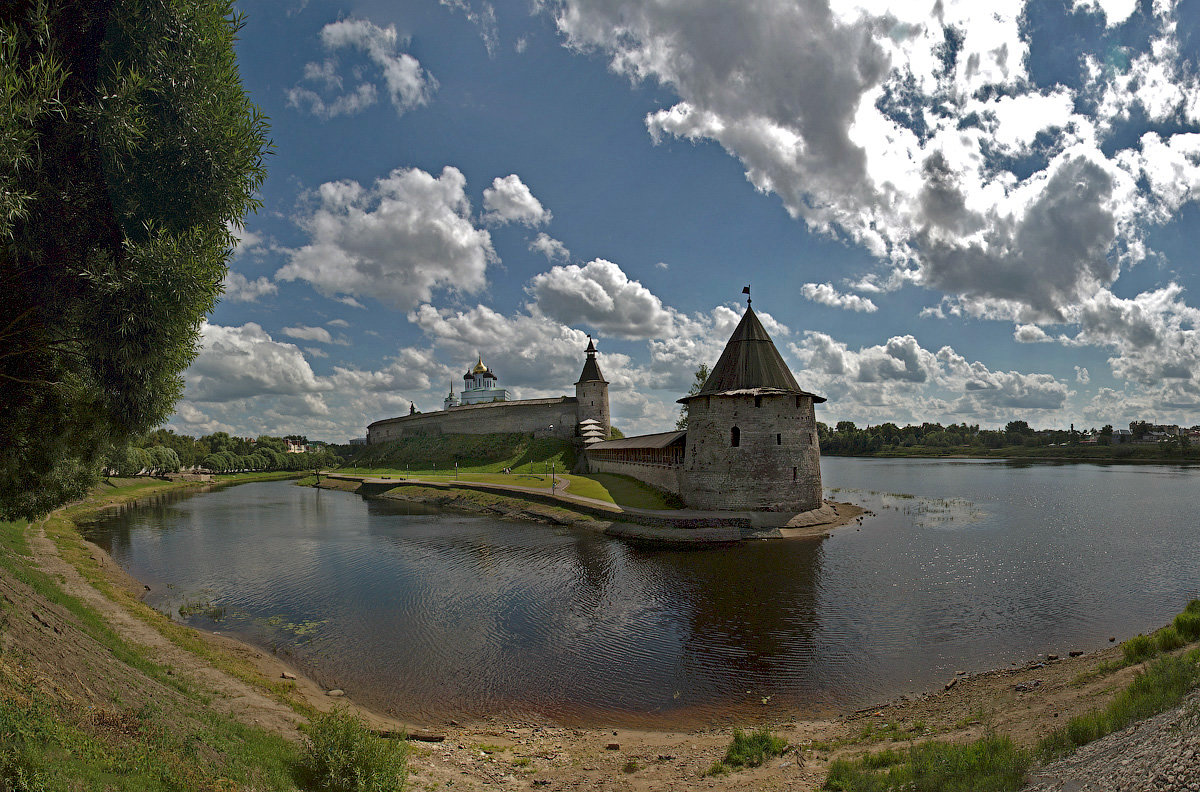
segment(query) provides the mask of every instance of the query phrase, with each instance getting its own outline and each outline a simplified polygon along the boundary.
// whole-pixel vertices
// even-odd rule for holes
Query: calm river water
[[[584,531],[469,516],[279,482],[247,484],[191,495],[168,495],[97,522],[89,532],[130,574],[151,585],[150,604],[196,626],[222,631],[280,653],[317,680],[384,711],[416,719],[500,715],[573,723],[676,726],[872,703],[939,685],[960,670],[977,671],[1073,649],[1092,650],[1164,623],[1200,590],[1200,469],[1159,466],[1023,465],[986,461],[874,460],[826,457],[821,466],[831,497],[867,506],[875,515],[820,540],[766,541],[730,547],[684,550],[647,548]]]

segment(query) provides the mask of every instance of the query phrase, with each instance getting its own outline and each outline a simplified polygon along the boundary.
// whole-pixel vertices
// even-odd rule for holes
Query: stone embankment
[[[1035,772],[1031,785],[1024,792],[1200,792],[1200,691],[1192,691],[1179,707],[1135,724],[1078,749],[1074,753]]]
[[[728,543],[756,539],[813,537],[859,520],[866,511],[852,504],[826,501],[817,509],[799,513],[738,511],[664,510],[628,507],[563,491],[503,484],[462,481],[452,482],[323,474],[327,480],[317,485],[349,490],[368,496],[410,500],[469,510],[500,514],[507,517],[576,525],[602,530],[605,534],[620,538],[662,543]],[[469,498],[452,496],[455,491],[497,496],[516,503],[517,507],[493,502],[482,504]],[[563,517],[564,511],[578,515],[581,519]]]

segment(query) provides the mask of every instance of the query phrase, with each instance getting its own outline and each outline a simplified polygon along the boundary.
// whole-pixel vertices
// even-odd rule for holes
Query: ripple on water
[[[98,540],[135,576],[155,583],[152,602],[168,611],[200,592],[225,610],[188,616],[194,624],[222,629],[286,653],[316,677],[385,710],[422,718],[521,712],[568,721],[672,725],[871,702],[936,685],[957,670],[981,670],[1045,653],[1106,647],[1109,634],[1123,637],[1158,626],[1199,592],[1200,538],[1191,526],[1200,493],[1196,472],[1148,473],[1143,469],[1047,468],[937,462],[826,459],[823,478],[839,487],[836,496],[871,508],[875,516],[821,540],[765,542],[711,549],[654,549],[615,541],[587,532],[449,513],[276,483],[245,485],[189,497],[168,497],[122,512],[92,529]]]

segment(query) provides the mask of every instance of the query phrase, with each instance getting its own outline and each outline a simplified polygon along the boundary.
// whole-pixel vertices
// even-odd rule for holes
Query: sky
[[[246,21],[237,48],[245,90],[270,118],[272,146],[259,209],[239,230],[224,296],[202,330],[202,346],[169,426],[182,433],[299,434],[336,443],[363,436],[370,421],[434,409],[480,355],[515,399],[573,394],[591,333],[609,386],[613,424],[628,434],[669,430],[698,365],[714,363],[745,307],[741,287],[751,284],[754,307],[803,388],[827,397],[816,418],[826,423],[923,422],[1086,428],[1131,421],[1200,424],[1200,206],[1200,0],[1101,0],[1072,2],[728,0],[237,0]]]

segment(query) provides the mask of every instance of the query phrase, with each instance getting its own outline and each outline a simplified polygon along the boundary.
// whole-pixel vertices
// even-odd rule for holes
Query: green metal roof
[[[748,306],[746,311],[701,390],[697,393],[679,400],[682,404],[694,398],[735,392],[752,393],[790,393],[812,396],[818,404],[826,399],[805,391],[800,387],[752,308]]]

